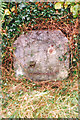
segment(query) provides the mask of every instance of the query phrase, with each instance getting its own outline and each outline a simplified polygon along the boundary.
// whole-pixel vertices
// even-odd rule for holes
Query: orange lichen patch
[[[50,49],[49,52],[51,55],[53,53],[53,49]]]

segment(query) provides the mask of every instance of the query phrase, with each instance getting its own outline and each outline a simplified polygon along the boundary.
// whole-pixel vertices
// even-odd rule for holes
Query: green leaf
[[[70,10],[73,14],[73,16],[75,19],[78,15],[79,8],[79,4],[74,5],[76,6],[71,6]]]
[[[15,50],[16,50],[16,47],[12,48]]]
[[[61,62],[63,60],[60,56],[59,59]]]
[[[68,57],[64,56],[64,60],[68,59],[66,58]]]
[[[73,16],[74,18],[77,17],[79,8],[79,5],[78,4],[74,6],[73,9]]]
[[[62,5],[62,4],[58,2],[59,3],[56,3],[54,7],[56,8],[54,9],[61,9]]]
[[[66,0],[66,2],[75,2],[75,0]]]
[[[21,10],[22,9],[26,7],[26,6],[25,2],[24,5],[22,2],[19,6]]]

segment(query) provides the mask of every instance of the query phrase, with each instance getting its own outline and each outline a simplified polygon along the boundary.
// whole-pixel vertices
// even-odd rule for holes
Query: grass
[[[1,113],[3,118],[39,118],[78,118],[78,81],[77,77],[73,77],[75,78],[70,78],[66,80],[64,80],[58,83],[58,87],[57,88],[54,82],[50,84],[50,82],[46,84],[47,83],[41,84],[43,83],[38,84],[35,82],[26,81],[25,79],[22,81],[21,82],[11,81],[8,83],[4,83],[6,84],[2,85],[2,109]]]

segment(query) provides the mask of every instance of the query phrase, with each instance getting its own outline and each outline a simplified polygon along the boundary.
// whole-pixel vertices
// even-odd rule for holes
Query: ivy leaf
[[[10,13],[9,9],[5,9],[5,15],[10,15]]]
[[[59,3],[56,3],[54,7],[56,8],[54,9],[61,9],[62,5],[62,4],[58,2]]]
[[[66,2],[75,2],[75,0],[66,0]]]
[[[66,56],[62,56],[64,57],[64,61],[65,60],[68,58]]]
[[[19,5],[20,9],[22,9],[26,7],[26,5],[22,3]]]
[[[60,2],[64,2],[64,0],[59,0]]]
[[[75,6],[71,6],[70,12],[71,11],[73,13],[73,17],[76,18],[78,14],[79,6],[77,3]]]
[[[59,59],[61,62],[63,60],[60,56]]]
[[[15,11],[15,7],[12,7],[11,12],[14,12]]]
[[[69,6],[68,5],[66,2],[64,5],[65,9]]]
[[[75,0],[66,0],[65,4],[69,5],[75,2]]]
[[[76,75],[77,71],[76,73],[76,70],[72,73]]]
[[[75,6],[71,6],[70,11],[73,12],[73,7]]]

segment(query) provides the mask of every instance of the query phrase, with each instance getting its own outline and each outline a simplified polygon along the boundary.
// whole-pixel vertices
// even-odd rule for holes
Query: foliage
[[[79,16],[78,15],[80,8],[79,9],[80,5],[79,7],[79,2],[75,3],[75,0],[67,0],[65,3],[61,0],[59,1],[62,1],[55,4],[55,9],[62,9],[64,6],[65,9],[69,7],[70,5],[70,12],[74,13],[73,14],[74,19],[75,18]]]
[[[12,86],[11,87],[11,83],[6,83],[2,86],[3,91],[3,95],[2,100],[3,100],[2,105],[2,110],[3,108],[2,114],[1,112],[3,118],[68,118],[66,119],[73,118],[78,118],[78,84],[76,79],[75,77],[70,79],[69,79],[62,82],[59,86],[60,87],[55,87],[55,83],[51,83],[51,85],[48,84],[48,86],[46,83],[42,85],[38,85],[35,83],[30,82],[25,80],[20,83],[15,82],[17,81],[12,82]]]
[[[73,11],[73,18],[79,17],[78,16],[78,9],[79,3],[68,3],[70,2],[62,3],[64,2],[53,4],[55,3],[48,2],[50,3],[45,2],[41,3],[35,2],[37,3],[27,3],[29,2],[25,3],[21,2],[22,3],[11,3],[6,2],[6,3],[2,3],[2,10],[3,12],[2,11],[3,19],[4,19],[2,23],[2,59],[6,58],[5,57],[5,56],[7,57],[6,60],[8,58],[5,53],[6,51],[6,47],[9,46],[7,47],[12,47],[12,44],[16,38],[20,35],[22,31],[25,32],[24,27],[24,26],[27,27],[30,23],[32,27],[33,26],[36,24],[36,19],[38,18],[42,19],[40,18],[47,18],[48,21],[48,18],[53,18],[51,19],[59,21],[61,17],[68,14],[70,11],[70,9],[72,13]],[[69,21],[74,23],[75,19],[73,21],[71,20]],[[7,4],[6,9],[4,5],[6,5]],[[66,16],[65,20],[66,18],[70,18],[67,16]],[[57,7],[58,11],[56,9]],[[13,51],[13,48],[12,49]]]
[[[4,0],[1,0],[0,3],[0,20],[4,20],[4,15],[5,17],[4,10],[5,8],[6,10],[7,4],[2,1]]]

